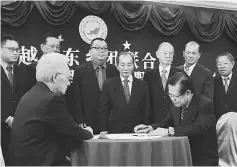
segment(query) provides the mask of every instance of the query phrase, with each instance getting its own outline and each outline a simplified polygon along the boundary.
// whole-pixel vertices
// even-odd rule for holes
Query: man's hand
[[[151,126],[150,126],[142,124],[139,124],[141,125],[137,125],[134,129],[134,132],[137,133],[148,133],[154,130],[153,129]]]
[[[14,117],[10,117],[7,123],[10,128],[12,127],[12,122],[13,124]]]
[[[90,131],[93,136],[93,130],[90,126],[86,126],[88,127],[83,128],[89,131],[89,133]]]
[[[157,129],[147,134],[150,136],[168,136],[168,129],[164,128],[157,128]]]

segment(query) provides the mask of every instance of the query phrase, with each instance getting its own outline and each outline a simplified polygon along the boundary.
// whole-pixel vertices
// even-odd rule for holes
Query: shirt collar
[[[6,62],[2,61],[1,60],[1,65],[6,72],[6,69],[8,65]],[[13,70],[14,70],[14,65],[13,64],[11,65]]]
[[[97,64],[92,61],[92,64],[95,71],[98,67],[100,65],[98,64]],[[106,66],[106,61],[105,63],[100,66],[103,66],[105,70]]]
[[[229,79],[230,81],[232,77],[232,74],[234,73],[230,72],[232,73],[228,76],[227,76]],[[227,77],[221,76],[223,81],[224,79],[225,78]]]
[[[129,82],[131,82],[132,84],[133,80],[133,76],[130,74],[128,78]],[[120,75],[120,76],[122,83],[125,79],[125,78]]]
[[[162,73],[162,70],[165,69],[166,69],[167,72],[165,73],[168,74],[169,73],[171,66],[172,65],[170,65],[165,68],[163,68],[160,64],[159,66],[159,72]]]
[[[194,64],[189,67],[189,71],[192,71],[197,63]],[[186,68],[187,64],[185,62],[184,66],[184,70]]]

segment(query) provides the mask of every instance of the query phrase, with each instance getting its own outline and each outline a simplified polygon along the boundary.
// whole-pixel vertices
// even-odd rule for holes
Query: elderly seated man
[[[6,159],[6,165],[13,166],[33,166],[68,165],[65,160],[66,158],[66,150],[70,149],[70,147],[75,147],[82,143],[82,140],[86,140],[93,137],[93,130],[89,127],[83,129],[76,124],[68,112],[63,95],[65,92],[69,84],[69,68],[67,64],[68,60],[66,56],[58,53],[50,53],[43,56],[39,61],[36,68],[36,76],[37,82],[21,99],[16,110],[11,132],[11,138]]]

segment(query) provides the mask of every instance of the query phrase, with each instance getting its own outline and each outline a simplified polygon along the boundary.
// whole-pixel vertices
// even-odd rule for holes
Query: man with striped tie
[[[143,81],[134,77],[132,74],[134,67],[134,55],[129,52],[122,52],[118,54],[116,59],[118,69],[120,73],[120,76],[109,79],[104,82],[102,92],[100,107],[101,121],[100,120],[101,126],[101,132],[116,133],[132,133],[135,125],[143,123],[148,123],[149,114],[149,104],[150,106],[149,98],[149,94],[147,84]]]
[[[134,128],[135,133],[149,133],[149,135],[168,136],[168,135],[183,136],[188,136],[189,140],[192,158],[193,164],[195,166],[217,166],[218,164],[217,139],[215,125],[216,125],[213,110],[214,109],[213,104],[208,98],[200,94],[195,93],[193,83],[189,76],[184,72],[176,72],[168,81],[168,93],[173,103],[170,109],[170,112],[166,119],[150,126],[146,125],[139,125]]]
[[[219,53],[216,59],[216,62],[219,74],[220,75],[215,76],[214,79],[214,96],[215,114],[217,119],[218,119],[224,114],[231,111],[233,112],[237,112],[237,105],[236,101],[237,97],[237,78],[236,74],[232,72],[235,62],[234,58],[231,53],[227,52]]]

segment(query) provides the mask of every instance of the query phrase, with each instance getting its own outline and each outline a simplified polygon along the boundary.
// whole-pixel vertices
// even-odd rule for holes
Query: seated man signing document
[[[216,135],[215,124],[215,118],[213,112],[213,105],[211,101],[207,98],[199,94],[195,94],[192,81],[186,73],[182,72],[176,72],[168,81],[168,93],[173,103],[171,106],[170,111],[166,119],[159,123],[154,124],[149,126],[141,124],[135,127],[134,130],[137,133],[147,133],[150,135],[169,136],[167,135],[184,136],[188,136],[191,150],[193,165],[202,166],[202,165],[207,166],[218,165],[217,139]]]

